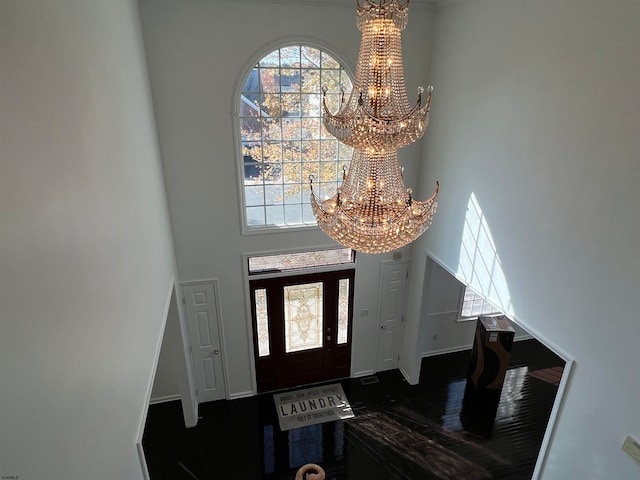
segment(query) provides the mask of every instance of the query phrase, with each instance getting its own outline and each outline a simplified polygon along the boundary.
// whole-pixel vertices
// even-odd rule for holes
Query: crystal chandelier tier
[[[328,109],[324,87],[324,124],[328,132],[355,149],[348,172],[344,172],[342,185],[331,198],[321,201],[315,194],[311,177],[311,204],[320,228],[332,238],[343,245],[365,253],[382,253],[397,249],[412,242],[428,228],[435,214],[439,187],[438,182],[432,197],[425,201],[417,201],[412,198],[412,190],[405,187],[397,153],[398,149],[415,141],[422,137],[428,124],[432,88],[428,87],[426,102],[422,105],[423,88],[419,88],[417,102],[413,107],[407,99],[402,62],[401,33],[407,24],[409,0],[402,4],[397,0],[364,0],[363,5],[357,0],[357,24],[362,36],[353,89],[348,97],[343,93],[339,111],[333,115]]]
[[[324,122],[328,131],[342,142],[354,148],[399,148],[420,139],[425,132],[428,122],[428,115],[432,89],[428,88],[428,96],[424,106],[421,105],[424,91],[421,86],[418,90],[418,99],[415,106],[411,106],[407,97],[404,78],[401,45],[401,33],[407,24],[409,0],[402,5],[396,0],[382,0],[379,4],[369,0],[361,6],[358,1],[357,15],[358,19],[357,24],[362,34],[355,79],[348,101],[343,97],[338,113],[332,114],[324,101]],[[326,88],[322,89],[326,100]]]

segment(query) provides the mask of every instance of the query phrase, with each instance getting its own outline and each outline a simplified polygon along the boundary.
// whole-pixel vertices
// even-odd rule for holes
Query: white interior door
[[[408,263],[382,262],[381,267],[380,285],[379,322],[378,353],[377,362],[377,371],[382,371],[397,368],[399,351],[401,346],[404,327],[404,315],[408,267]]]
[[[202,403],[225,398],[225,390],[223,374],[222,355],[219,328],[219,319],[216,292],[213,281],[208,283],[188,284],[182,286],[184,303],[186,308],[188,326],[190,341],[190,350],[192,357],[196,379],[198,403]]]

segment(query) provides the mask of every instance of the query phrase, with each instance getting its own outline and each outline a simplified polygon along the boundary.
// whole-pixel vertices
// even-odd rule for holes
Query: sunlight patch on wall
[[[468,203],[460,250],[457,277],[479,294],[487,299],[504,313],[512,313],[511,297],[506,279],[487,220],[474,193],[472,193]]]

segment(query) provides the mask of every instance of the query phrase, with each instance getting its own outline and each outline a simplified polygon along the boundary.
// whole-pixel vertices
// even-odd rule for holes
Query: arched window
[[[322,197],[333,195],[342,180],[343,167],[351,161],[352,149],[343,145],[328,133],[322,124],[322,87],[327,87],[327,101],[332,111],[337,111],[343,89],[348,96],[352,86],[351,78],[337,60],[321,48],[298,44],[278,48],[260,59],[246,76],[238,99],[241,142],[241,177],[244,205],[244,225],[247,231],[276,227],[297,227],[317,224],[310,205],[309,175],[314,176],[314,189]]]

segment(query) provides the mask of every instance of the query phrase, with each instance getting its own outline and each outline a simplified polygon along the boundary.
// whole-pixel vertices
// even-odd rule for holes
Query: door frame
[[[243,293],[245,305],[245,319],[247,336],[246,339],[249,353],[250,371],[251,391],[241,392],[233,395],[229,395],[229,399],[242,398],[257,395],[256,360],[256,356],[254,350],[254,339],[252,312],[252,303],[250,283],[251,277],[248,270],[249,258],[258,256],[308,252],[312,251],[333,249],[337,248],[337,244],[331,244],[327,245],[320,245],[304,248],[293,248],[256,251],[248,253],[242,253],[240,261],[240,266],[243,278]],[[310,272],[315,272],[356,269],[358,256],[356,255],[354,263],[345,265],[333,265],[329,267],[320,267],[306,269]],[[287,276],[290,272],[261,273],[260,278],[265,278],[281,276]],[[352,325],[355,318],[353,315],[351,321]],[[356,278],[354,275],[354,289]],[[355,289],[354,291],[354,302],[355,300]]]
[[[258,274],[250,279],[250,293],[253,340],[256,376],[263,371],[261,393],[337,379],[350,376],[353,321],[353,301],[355,289],[355,267],[349,268],[306,271],[290,271],[283,275],[267,277]],[[310,349],[286,353],[285,342],[286,327],[283,289],[289,286],[305,285],[319,282],[323,284],[322,309],[322,346]],[[258,357],[258,334],[256,324],[256,308],[254,300],[254,292],[260,289],[266,289],[269,314],[270,355],[263,357]],[[346,343],[338,344],[339,326],[338,322],[339,314],[338,296],[339,282],[344,279],[349,280],[348,295],[349,299],[348,312],[347,339]],[[292,380],[292,374],[287,375],[287,365],[292,366],[292,362],[307,363],[306,373],[299,373],[300,382],[285,386],[282,381],[287,379]],[[308,367],[315,360],[323,363],[322,373],[331,373],[331,378],[315,378]],[[265,376],[264,371],[283,372],[283,375],[274,374]],[[265,382],[269,379],[274,382],[272,387],[266,387]],[[301,361],[305,356],[307,360]]]
[[[404,319],[406,314],[408,287],[411,263],[410,259],[398,261],[394,260],[384,260],[380,262],[378,286],[377,319],[377,329],[376,364],[376,372],[378,367],[381,329],[382,317],[382,308],[381,308],[384,286],[384,268],[388,266],[397,265],[407,265],[407,277],[405,281],[405,287],[403,303],[403,311],[402,315]],[[403,339],[405,334],[405,323],[403,319],[402,324],[402,330],[401,334]],[[402,341],[398,350],[398,354],[399,356],[402,349]],[[396,366],[397,369],[399,366],[399,359]]]
[[[196,394],[197,384],[195,371],[195,367],[191,350],[191,338],[189,334],[188,319],[183,287],[207,284],[212,284],[216,302],[215,309],[218,320],[217,327],[220,344],[220,359],[222,364],[224,396],[225,399],[230,399],[228,380],[229,375],[226,358],[226,340],[224,332],[224,320],[222,315],[220,290],[218,278],[210,278],[208,279],[194,280],[179,283],[179,306],[181,314],[181,322],[184,329],[185,341],[185,352],[189,359],[189,364],[193,377],[193,383],[192,387],[196,405],[200,405],[200,400]]]

